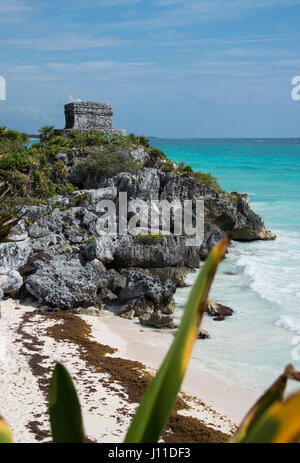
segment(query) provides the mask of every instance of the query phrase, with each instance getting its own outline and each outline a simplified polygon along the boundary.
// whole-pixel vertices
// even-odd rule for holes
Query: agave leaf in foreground
[[[299,418],[300,406],[300,390],[298,392],[292,395],[284,402],[277,401],[262,415],[253,428],[248,432],[247,437],[242,441],[245,443],[295,443],[299,441],[300,435],[300,422]]]
[[[237,433],[234,440],[236,443],[240,443],[245,442],[249,433],[250,433],[264,413],[268,410],[271,405],[278,401],[282,402],[283,398],[283,394],[285,390],[288,379],[292,379],[300,381],[300,372],[297,372],[292,365],[288,365],[285,369],[284,373],[273,383],[270,387],[259,399],[250,410],[246,416],[241,424]]]
[[[148,388],[133,419],[125,440],[126,443],[157,442],[167,422],[173,407],[188,365],[194,343],[197,337],[199,328],[203,315],[207,298],[217,267],[225,253],[230,242],[230,237],[225,237],[214,248],[207,258],[191,290],[177,334],[169,351],[158,372]]]
[[[12,443],[12,438],[10,430],[4,419],[0,417],[0,444],[7,443]]]
[[[53,442],[56,443],[84,443],[84,437],[81,412],[79,400],[71,377],[65,367],[59,363],[57,363],[52,376],[50,385],[49,404],[50,423],[51,427]]]

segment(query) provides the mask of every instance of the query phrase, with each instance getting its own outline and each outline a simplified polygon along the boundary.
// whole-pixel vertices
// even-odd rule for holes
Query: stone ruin
[[[122,129],[114,129],[112,125],[113,109],[108,103],[84,102],[74,102],[65,105],[65,113],[66,125],[64,131],[77,130],[82,131],[93,130],[97,130],[108,133],[115,133],[121,135],[126,135],[126,131]]]

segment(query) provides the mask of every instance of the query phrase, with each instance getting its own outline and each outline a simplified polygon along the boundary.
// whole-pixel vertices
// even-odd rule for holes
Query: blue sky
[[[52,124],[59,128],[64,126],[63,105],[75,99],[112,103],[115,111],[114,126],[134,133],[164,137],[300,137],[300,102],[291,100],[291,79],[300,73],[300,0],[87,0],[83,1],[29,0],[0,0],[0,74],[7,79],[7,101],[0,101],[0,124],[35,133],[41,125]]]

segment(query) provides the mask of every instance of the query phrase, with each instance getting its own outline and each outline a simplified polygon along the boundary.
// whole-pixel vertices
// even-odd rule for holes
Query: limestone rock
[[[212,299],[208,297],[206,306],[205,311],[209,316],[214,317],[214,320],[224,320],[226,316],[230,316],[233,314],[233,310],[229,307],[220,304],[216,302]]]
[[[199,251],[194,247],[186,247],[184,238],[179,236],[163,238],[162,244],[152,245],[141,244],[138,237],[134,237],[122,237],[120,246],[115,249],[114,258],[114,263],[117,268],[131,267],[150,268],[182,267],[186,267],[194,269],[200,267],[200,256]]]
[[[88,207],[97,209],[98,204],[103,200],[115,200],[117,195],[117,191],[116,187],[106,187],[108,188],[88,189],[78,190],[74,191],[71,195],[71,200],[74,206],[77,202],[85,198]]]
[[[135,270],[143,273],[147,275],[151,275],[158,276],[160,280],[164,283],[168,278],[172,280],[176,287],[185,287],[185,281],[188,274],[194,271],[193,269],[183,266],[178,267],[167,267],[159,268],[161,267],[150,268],[132,267],[128,268],[120,269],[120,273],[124,275],[128,275],[130,271]]]
[[[199,339],[209,339],[210,337],[209,333],[207,331],[203,329],[199,329],[198,338]]]
[[[151,315],[155,310],[155,306],[154,302],[150,300],[147,300],[143,297],[139,297],[141,298],[132,299],[122,304],[118,312],[117,311],[117,315],[121,316],[125,313],[132,311],[134,312],[134,316],[138,317],[146,314],[147,315]]]
[[[171,202],[178,199],[182,201],[186,199],[205,199],[205,222],[214,225],[219,231],[219,233],[231,233],[234,239],[246,241],[275,239],[275,235],[267,230],[260,217],[252,211],[248,203],[247,195],[241,195],[234,193],[231,198],[223,195],[213,188],[188,176],[184,176],[180,177],[173,172],[169,172],[152,168],[146,168],[137,175],[129,174],[119,174],[107,181],[108,185],[117,187],[118,191],[127,191],[131,198],[153,199],[160,200],[167,200]]]
[[[98,261],[93,261],[83,266],[78,259],[68,261],[53,261],[45,263],[41,261],[35,262],[36,272],[28,277],[26,284],[26,288],[29,293],[41,302],[53,306],[57,306],[63,309],[75,308],[80,306],[85,307],[97,304],[98,300],[98,291],[107,284],[106,278],[101,278],[105,272],[105,267]]]
[[[148,276],[140,272],[132,271],[128,275],[125,288],[122,289],[119,296],[121,301],[125,302],[131,299],[136,299],[142,297],[146,297],[152,300],[155,304],[160,305],[166,305],[170,303],[172,299],[175,292],[176,287],[172,281],[168,279],[165,283],[162,283],[158,277]]]
[[[73,309],[73,313],[81,315],[94,316],[101,316],[103,313],[104,306],[96,307],[90,306],[92,307],[80,307]]]
[[[118,302],[118,298],[117,295],[112,292],[109,288],[101,288],[98,293],[98,298],[101,303],[108,304],[116,302]]]
[[[85,257],[89,260],[98,259],[105,264],[113,261],[114,259],[115,250],[120,246],[119,240],[115,236],[111,235],[104,235],[94,239],[92,242],[87,245],[83,252]]]
[[[0,267],[12,270],[13,269],[18,270],[21,266],[25,264],[30,254],[31,250],[30,241],[26,233],[22,235],[12,235],[11,239],[19,240],[15,242],[4,243],[0,244]]]
[[[14,294],[21,288],[23,284],[23,280],[21,276],[18,271],[5,268],[0,268],[0,288],[3,292],[5,294]]]
[[[153,327],[161,329],[172,329],[176,327],[173,318],[167,315],[165,315],[158,311],[154,311],[151,315],[147,314],[140,316],[139,319],[141,325]]]
[[[170,279],[163,283],[157,276],[145,275],[144,273],[136,271],[130,271],[127,278],[126,285],[119,295],[120,300],[122,304],[117,314],[120,316],[129,318],[138,317],[140,321],[143,325],[154,326],[158,328],[169,327],[175,327],[173,319],[170,315],[175,311],[175,304],[173,297],[176,288],[174,283]]]
[[[119,316],[122,318],[128,319],[132,320],[135,316],[135,311],[132,309],[125,310],[125,308],[122,310],[120,309],[117,314]]]

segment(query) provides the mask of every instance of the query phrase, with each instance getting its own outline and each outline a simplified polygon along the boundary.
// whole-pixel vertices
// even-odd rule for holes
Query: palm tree
[[[55,130],[54,126],[44,126],[40,129],[39,130],[40,136],[40,140],[42,143],[45,142],[49,142],[55,135]]]

